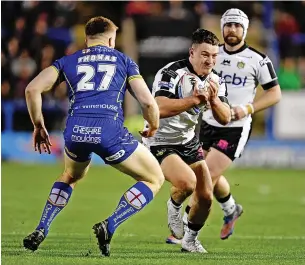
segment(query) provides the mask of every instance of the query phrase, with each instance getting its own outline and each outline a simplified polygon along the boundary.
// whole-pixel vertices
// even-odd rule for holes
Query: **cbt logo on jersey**
[[[242,77],[237,75],[236,73],[233,73],[233,75],[228,74],[224,74],[223,71],[220,71],[219,74],[220,77],[224,79],[226,84],[232,84],[238,86],[243,85],[241,86],[245,86],[247,80],[247,76]]]

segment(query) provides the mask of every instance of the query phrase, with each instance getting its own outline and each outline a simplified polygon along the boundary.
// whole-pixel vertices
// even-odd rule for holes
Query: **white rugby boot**
[[[194,231],[188,228],[187,228],[185,232],[184,236],[181,242],[181,251],[184,252],[201,253],[205,254],[208,253],[202,245],[200,241],[198,240],[198,236],[199,232],[198,231]]]
[[[183,238],[184,230],[181,212],[182,206],[182,205],[178,207],[174,205],[171,201],[171,199],[170,198],[167,202],[168,222],[168,226],[173,236],[177,239],[181,239]]]

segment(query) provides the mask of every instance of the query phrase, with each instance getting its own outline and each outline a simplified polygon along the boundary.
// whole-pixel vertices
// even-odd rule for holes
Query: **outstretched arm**
[[[133,94],[140,104],[142,109],[143,117],[148,123],[149,125],[149,130],[143,135],[141,136],[148,137],[153,136],[156,132],[159,127],[159,109],[157,104],[155,100],[151,94],[145,82],[142,78],[134,78],[136,79],[132,79],[129,83]]]
[[[45,69],[36,77],[30,82],[25,91],[26,100],[27,106],[32,122],[34,126],[33,141],[33,146],[35,151],[39,151],[41,154],[41,145],[45,152],[51,153],[50,146],[52,145],[50,141],[48,133],[45,127],[42,112],[42,100],[41,95],[42,93],[51,89],[56,81],[58,77],[58,71],[52,66]]]

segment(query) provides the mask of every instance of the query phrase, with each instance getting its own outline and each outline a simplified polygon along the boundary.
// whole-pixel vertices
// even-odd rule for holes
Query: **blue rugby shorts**
[[[121,121],[116,121],[111,118],[91,118],[70,116],[67,120],[65,129],[63,133],[65,144],[65,152],[68,157],[77,162],[84,162],[91,159],[92,153],[96,154],[102,158],[106,164],[116,164],[125,160],[134,152],[138,145],[138,141],[133,136],[123,125]]]

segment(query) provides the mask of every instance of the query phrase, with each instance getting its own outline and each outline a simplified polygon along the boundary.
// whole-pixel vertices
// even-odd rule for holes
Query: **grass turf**
[[[22,239],[36,227],[50,189],[56,177],[61,173],[62,165],[25,165],[13,163],[2,163],[2,265],[85,264],[173,264],[177,265],[196,264],[235,264],[292,264],[297,265],[305,263],[305,172],[292,170],[242,169],[231,169],[227,174],[231,184],[233,196],[244,206],[244,214],[237,222],[235,234],[226,241],[219,240],[220,229],[222,224],[222,214],[216,201],[210,216],[200,235],[200,240],[209,253],[205,255],[185,253],[180,253],[180,246],[164,244],[167,233],[166,203],[169,195],[169,184],[165,184],[155,200],[142,211],[118,228],[111,245],[112,251],[110,259],[100,257],[96,241],[91,229],[92,225],[108,216],[114,209],[123,192],[135,182],[131,179],[109,167],[101,167],[93,166],[90,170],[88,176],[79,183],[72,196],[69,204],[57,217],[53,223],[48,237],[34,254],[22,248]]]

